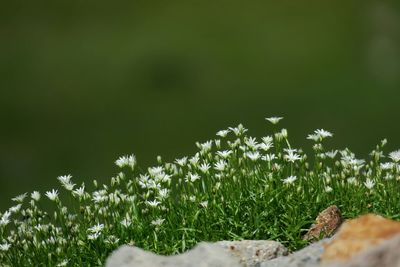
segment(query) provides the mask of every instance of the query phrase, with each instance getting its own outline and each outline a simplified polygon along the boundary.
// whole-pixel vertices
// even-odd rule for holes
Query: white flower
[[[380,166],[382,170],[389,170],[393,168],[394,167],[394,163],[392,162],[387,162],[385,163],[381,163]]]
[[[97,233],[101,232],[104,228],[104,224],[97,223],[99,224],[95,225],[94,226],[89,228],[88,231],[89,232],[93,233]]]
[[[327,131],[323,129],[317,129],[316,131],[315,129],[315,134],[317,134],[321,136],[322,138],[331,137],[334,135],[328,131]]]
[[[23,204],[19,204],[10,208],[9,207],[9,211],[12,213],[15,213],[19,211],[22,205]]]
[[[258,147],[258,143],[257,143],[255,138],[251,137],[245,140],[245,144],[252,149],[256,149]]]
[[[399,150],[391,152],[389,155],[389,156],[393,161],[397,163],[398,162],[400,161],[400,148]]]
[[[229,132],[229,130],[221,130],[216,133],[217,136],[226,137]]]
[[[257,151],[253,152],[248,152],[245,154],[250,160],[255,161],[259,159],[261,155],[259,155],[261,154]]]
[[[198,166],[200,167],[198,167],[201,172],[206,173],[207,173],[210,168],[211,168],[210,164],[206,163],[203,163]]]
[[[126,218],[125,218],[120,222],[122,226],[123,225],[126,229],[127,228],[132,224],[132,221],[130,219]]]
[[[297,177],[295,176],[290,176],[285,179],[283,181],[284,184],[292,184],[296,179],[297,181]]]
[[[146,201],[145,203],[150,206],[152,207],[156,207],[160,204],[162,203],[156,200],[151,200],[153,201]]]
[[[160,226],[165,220],[166,219],[162,219],[158,218],[158,219],[150,221],[152,222],[150,223],[156,226]]]
[[[20,195],[19,195],[11,199],[13,200],[13,201],[22,203],[26,197],[27,195],[27,193],[25,193]]]
[[[240,136],[244,133],[248,131],[246,128],[244,128],[242,124],[239,124],[238,126],[234,128],[230,127],[229,128],[236,136]]]
[[[217,155],[218,155],[223,158],[225,159],[233,152],[230,150],[226,150],[222,151],[217,151]]]
[[[276,155],[274,154],[267,154],[263,157],[265,157],[265,160],[269,162],[275,159],[276,157]]]
[[[76,196],[80,197],[84,196],[85,191],[84,190],[85,188],[83,184],[81,187],[73,191],[73,194]]]
[[[224,171],[227,165],[227,164],[224,160],[220,160],[214,164],[214,169],[218,170],[219,171]]]
[[[89,240],[95,240],[100,236],[100,232],[98,233],[89,234],[88,237]]]
[[[374,187],[375,183],[375,182],[368,178],[367,178],[365,183],[364,181],[364,185],[369,189],[372,189]]]
[[[165,199],[168,195],[169,194],[169,190],[165,188],[163,189],[159,189],[159,196],[161,199]]]
[[[333,190],[330,186],[326,186],[325,189],[326,192],[328,193],[333,191]]]
[[[55,201],[58,197],[58,190],[54,190],[54,188],[52,191],[48,191],[44,194],[52,201]]]
[[[208,201],[202,201],[204,202],[200,202],[200,204],[203,208],[207,208],[208,204]]]
[[[64,188],[65,187],[68,191],[72,191],[74,186],[76,185],[71,182],[71,180],[72,176],[70,175],[64,175],[66,176],[61,176],[57,177],[57,178]]]
[[[59,267],[63,267],[68,265],[69,261],[68,259],[64,259],[64,260],[57,264],[56,266]]]
[[[327,137],[331,137],[334,135],[328,131],[327,131],[323,129],[318,129],[314,131],[314,134],[312,134],[308,135],[307,139],[310,139],[316,141],[321,141],[325,138]]]
[[[283,119],[283,117],[268,117],[270,118],[265,118],[266,120],[273,124],[277,124],[279,121]]]
[[[11,246],[11,245],[7,243],[2,243],[4,244],[0,244],[0,251],[8,251]]]
[[[200,159],[199,157],[199,153],[196,153],[193,157],[189,159],[189,161],[193,166],[197,166],[198,163]]]
[[[347,180],[348,183],[351,184],[357,184],[357,181],[355,177],[349,177]]]
[[[6,211],[2,216],[0,220],[0,226],[5,226],[10,222],[9,217],[11,216],[11,212],[10,211]]]
[[[330,158],[332,159],[335,158],[336,154],[337,156],[338,151],[336,150],[331,150],[333,151],[326,152],[325,155]]]
[[[210,140],[208,141],[207,141],[204,143],[196,143],[199,148],[203,154],[204,153],[205,153],[211,150],[212,146],[212,141]]]
[[[31,193],[31,198],[36,201],[39,201],[41,196],[39,192],[37,191],[35,191]]]
[[[286,150],[288,154],[283,157],[289,162],[290,162],[294,163],[296,160],[300,160],[301,159],[300,155],[296,154],[295,151],[297,150],[288,149]]]
[[[184,157],[180,159],[176,159],[175,161],[178,165],[182,166],[182,167],[186,165],[188,157]]]
[[[135,155],[131,154],[133,155],[126,156],[122,156],[118,158],[115,162],[115,163],[118,167],[122,168],[126,166],[130,167],[133,170],[136,164],[136,159]]]
[[[193,173],[193,174],[190,172],[189,172],[186,178],[186,182],[193,182],[199,179],[200,179],[200,177],[197,173]]]

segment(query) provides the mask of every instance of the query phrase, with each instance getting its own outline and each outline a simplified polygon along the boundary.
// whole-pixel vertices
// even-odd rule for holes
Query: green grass
[[[119,158],[116,162],[122,171],[112,178],[109,185],[98,185],[95,180],[90,191],[84,185],[76,186],[69,175],[58,177],[62,187],[62,192],[55,190],[42,195],[38,192],[26,193],[13,199],[17,204],[0,215],[0,266],[103,266],[107,256],[121,244],[131,244],[161,254],[169,255],[184,252],[201,241],[236,240],[247,239],[278,240],[293,252],[308,244],[301,238],[320,211],[333,204],[340,208],[345,218],[351,218],[371,211],[397,220],[400,215],[399,192],[400,151],[391,152],[387,158],[382,151],[387,140],[382,141],[372,152],[369,160],[359,160],[347,149],[326,151],[322,143],[333,134],[323,130],[318,130],[308,136],[315,152],[309,157],[300,149],[291,148],[286,129],[279,130],[259,139],[248,136],[247,129],[240,125],[217,133],[217,139],[197,144],[199,151],[191,157],[185,157],[172,163],[165,163],[158,156],[158,165],[141,171],[133,155]],[[43,210],[42,201],[53,203],[53,209]],[[274,129],[279,120],[272,120]]]

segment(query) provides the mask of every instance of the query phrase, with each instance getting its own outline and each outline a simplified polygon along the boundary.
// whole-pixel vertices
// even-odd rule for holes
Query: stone
[[[400,267],[400,236],[398,233],[396,236],[388,240],[384,241],[380,244],[367,250],[363,252],[346,262],[337,262],[326,265],[323,265],[323,267]]]
[[[239,241],[220,241],[212,243],[201,242],[191,250],[179,255],[167,256],[162,256],[136,247],[126,246],[121,247],[111,254],[106,263],[106,267],[131,267],[135,266],[152,267],[170,267],[175,266],[179,267],[228,266],[235,266],[258,267],[262,263],[277,257],[288,255],[288,250],[280,243],[275,241],[261,240],[243,240]]]
[[[320,258],[324,250],[324,244],[328,243],[332,239],[328,238],[325,238],[308,246],[289,255],[288,256],[278,257],[269,261],[261,263],[260,267],[315,267],[319,266],[320,262]]]
[[[315,241],[320,239],[321,233],[325,237],[331,237],[336,231],[342,223],[343,219],[341,213],[339,209],[335,204],[322,211],[317,217],[315,222],[303,237],[304,240]]]
[[[288,255],[288,250],[280,243],[275,241],[263,240],[242,240],[240,241],[219,241],[215,243],[223,248],[232,255],[238,259],[240,263],[244,266],[252,267],[257,266],[261,263],[278,257]]]
[[[125,245],[119,248],[110,255],[106,262],[106,267],[220,267],[225,266],[240,267],[244,266],[238,262],[240,261],[234,257],[223,248],[221,246],[211,243],[201,242],[192,249],[182,254],[178,255],[166,256],[158,255],[154,253],[146,251],[140,248]]]
[[[389,239],[397,234],[400,234],[400,222],[393,221],[374,214],[369,214],[344,222],[332,241],[325,245],[325,250],[321,258],[322,263],[326,263],[336,261],[347,261],[357,255],[371,248],[380,244],[384,241]]]

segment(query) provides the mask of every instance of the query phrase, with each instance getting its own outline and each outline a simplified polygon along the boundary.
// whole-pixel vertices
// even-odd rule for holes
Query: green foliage
[[[133,155],[119,158],[115,163],[124,170],[112,178],[109,185],[100,185],[94,180],[94,190],[88,191],[83,183],[79,188],[72,182],[70,175],[57,177],[66,193],[60,196],[58,190],[47,191],[44,195],[54,203],[54,211],[46,211],[40,207],[41,196],[40,192],[26,193],[13,199],[17,204],[0,215],[0,262],[2,266],[102,266],[109,254],[122,244],[131,244],[160,254],[169,255],[184,252],[201,241],[256,239],[278,240],[292,251],[303,247],[307,244],[301,237],[321,210],[333,204],[340,208],[345,218],[350,218],[366,212],[372,212],[396,219],[400,213],[398,189],[399,185],[400,151],[395,151],[389,154],[390,161],[382,162],[385,139],[371,152],[369,161],[357,159],[348,149],[326,151],[322,143],[333,134],[323,130],[317,130],[307,137],[314,142],[311,161],[302,150],[291,148],[287,131],[283,129],[259,140],[246,134],[247,130],[241,125],[217,133],[218,139],[197,144],[199,150],[194,156],[178,159],[173,163],[164,163],[159,156],[158,165],[141,172]],[[277,124],[280,118],[269,118],[270,123]],[[29,203],[24,201],[30,197]]]

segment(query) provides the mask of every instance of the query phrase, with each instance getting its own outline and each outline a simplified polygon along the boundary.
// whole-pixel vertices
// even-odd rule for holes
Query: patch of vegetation
[[[103,185],[93,182],[94,189],[89,191],[83,183],[79,186],[74,184],[70,175],[57,177],[63,188],[63,195],[57,188],[43,194],[36,191],[12,198],[17,204],[0,215],[0,265],[5,266],[91,266],[104,265],[106,257],[121,244],[131,244],[161,254],[169,255],[184,252],[200,241],[255,239],[279,241],[291,250],[297,250],[308,244],[301,237],[320,211],[333,204],[340,208],[345,218],[351,218],[363,213],[372,212],[394,219],[400,216],[399,196],[400,164],[400,150],[389,153],[388,158],[384,160],[383,146],[387,143],[385,139],[372,151],[368,160],[357,159],[349,149],[326,151],[322,143],[333,134],[320,128],[307,137],[313,144],[313,153],[311,159],[300,149],[291,148],[286,129],[277,130],[271,134],[258,139],[247,135],[247,129],[241,125],[217,132],[217,139],[195,144],[200,149],[195,155],[178,159],[171,163],[166,163],[158,156],[158,165],[141,172],[134,155],[120,157],[115,163],[121,168],[121,172],[111,179],[110,184]],[[54,203],[54,210],[47,211],[40,207],[42,200]],[[281,118],[266,118],[275,128]]]

